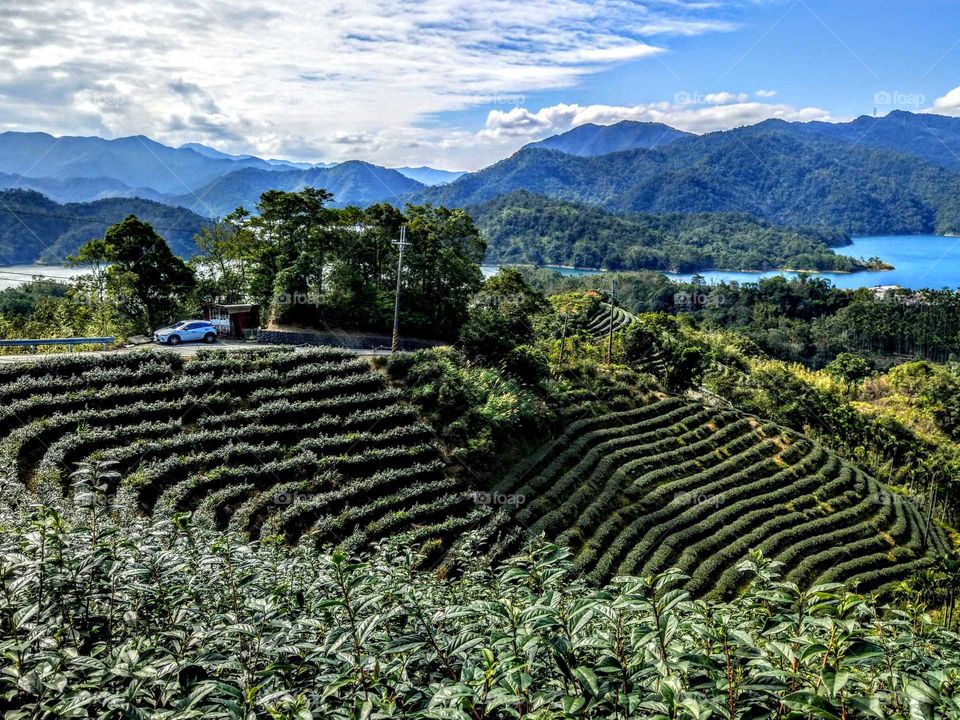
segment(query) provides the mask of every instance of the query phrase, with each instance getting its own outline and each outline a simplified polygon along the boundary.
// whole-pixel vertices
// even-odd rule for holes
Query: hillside
[[[565,432],[512,471],[492,492],[525,499],[515,515],[503,511],[485,531],[494,543],[493,556],[502,559],[520,548],[521,542],[542,532],[572,550],[575,564],[594,583],[603,584],[615,575],[645,576],[675,568],[692,576],[686,587],[694,594],[731,595],[741,583],[736,567],[754,548],[785,565],[787,578],[803,587],[840,580],[862,591],[871,591],[933,563],[933,553],[947,552],[946,539],[935,533],[928,549],[923,542],[924,519],[915,505],[902,496],[890,494],[870,478],[804,437],[731,411],[711,409],[671,397],[654,397],[647,406],[571,422]]]
[[[60,262],[92,238],[102,237],[109,226],[132,214],[149,223],[166,239],[173,252],[184,257],[189,257],[196,253],[193,237],[207,220],[188,210],[146,200],[114,198],[87,203],[60,204],[35,192],[22,190],[0,191],[0,264],[27,264],[37,262]]]
[[[692,137],[692,135],[663,124],[631,121],[623,121],[610,125],[585,124],[563,133],[525,146],[558,150],[568,154],[585,157],[593,157],[618,152],[640,149],[652,149],[665,146],[683,137]]]
[[[331,348],[299,351],[204,352],[191,362],[169,353],[144,352],[33,363],[1,373],[0,393],[6,408],[0,415],[0,451],[13,477],[51,503],[70,495],[69,474],[77,462],[101,456],[115,461],[119,479],[111,489],[130,513],[169,517],[173,512],[190,511],[209,525],[258,535],[263,528],[318,545],[337,543],[358,551],[389,535],[410,531],[410,543],[449,537],[477,520],[479,511],[460,482],[444,474],[440,453],[431,431],[367,363],[346,351]]]
[[[955,171],[960,170],[960,123],[957,118],[941,115],[894,111],[883,117],[862,116],[846,123],[811,122],[806,123],[769,120],[762,124],[783,128],[799,136],[817,136],[867,147],[888,149],[914,156]]]
[[[549,199],[523,191],[515,191],[468,210],[488,242],[486,262],[503,264],[518,263],[565,265],[611,269],[645,269],[684,272],[706,269],[755,270],[787,268],[851,271],[863,268],[862,262],[835,253],[830,247],[848,244],[850,239],[840,233],[818,230],[793,231],[756,220],[743,213],[643,214],[614,215],[594,206]]]
[[[596,157],[580,157],[538,147],[527,147],[509,158],[446,186],[423,191],[416,198],[444,204],[462,206],[478,205],[506,193],[521,189],[556,199],[597,204],[616,212],[743,212],[777,224],[794,227],[832,226],[850,234],[880,234],[950,232],[960,228],[960,216],[956,200],[960,176],[940,166],[894,150],[867,147],[817,136],[803,137],[789,127],[772,123],[681,139],[659,149],[622,152]]]
[[[922,538],[923,522],[916,507],[904,497],[878,503],[885,493],[877,483],[806,438],[749,417],[656,392],[622,409],[569,406],[561,432],[491,485],[465,484],[445,458],[435,432],[406,401],[406,392],[385,387],[383,376],[346,351],[322,347],[314,350],[204,351],[193,360],[162,352],[61,358],[0,371],[0,453],[20,487],[55,505],[71,498],[70,473],[79,461],[110,459],[117,475],[108,488],[117,511],[159,519],[189,510],[200,524],[252,534],[270,533],[313,546],[332,544],[355,553],[388,536],[450,552],[466,530],[481,527],[492,559],[501,558],[541,532],[573,547],[575,563],[596,583],[614,575],[654,572],[676,565],[691,572],[690,591],[726,595],[738,587],[737,565],[756,547],[784,561],[792,579],[804,586],[823,580],[851,580],[873,590],[933,562]],[[929,552],[946,550],[946,540],[936,527],[930,536]],[[477,492],[517,499],[513,505],[477,501]]]

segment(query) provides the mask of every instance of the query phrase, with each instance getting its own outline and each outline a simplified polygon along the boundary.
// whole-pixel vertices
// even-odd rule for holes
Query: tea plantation
[[[62,358],[1,368],[0,451],[8,471],[21,485],[54,506],[70,497],[70,474],[81,461],[109,460],[116,476],[109,489],[116,508],[163,517],[187,510],[206,523],[258,535],[263,526],[292,540],[307,539],[320,545],[337,544],[356,549],[406,529],[412,543],[447,538],[473,523],[480,511],[459,482],[448,476],[429,427],[419,422],[416,414],[367,362],[343,350],[323,348],[306,350],[233,352],[203,351],[192,361],[164,352]]]
[[[500,560],[519,548],[524,537],[543,533],[574,550],[576,564],[589,579],[601,585],[616,575],[651,575],[674,567],[691,576],[686,588],[696,594],[730,595],[743,581],[736,567],[752,548],[786,564],[789,578],[804,587],[830,581],[847,581],[864,591],[877,589],[933,563],[933,556],[948,550],[947,540],[933,523],[924,540],[925,520],[913,502],[880,487],[877,482],[804,437],[732,411],[717,410],[670,396],[654,396],[644,407],[571,421],[565,433],[515,468],[495,489],[497,497],[512,499],[514,508],[501,510],[484,530],[494,543],[493,555]]]
[[[467,532],[479,532],[481,547],[491,560],[503,560],[540,534],[571,548],[575,564],[588,580],[601,585],[617,575],[651,575],[674,567],[690,577],[685,587],[695,595],[731,595],[743,585],[737,566],[754,548],[785,564],[787,578],[802,586],[846,580],[862,590],[877,590],[924,568],[949,547],[943,532],[904,497],[887,492],[878,483],[808,439],[752,417],[657,392],[630,409],[588,414],[589,402],[568,407],[566,429],[487,487],[469,484],[444,459],[444,449],[411,403],[366,361],[338,348],[229,352],[203,350],[191,361],[166,352],[64,357],[0,368],[0,451],[9,481],[25,506],[36,496],[54,508],[72,502],[71,476],[80,462],[109,461],[106,491],[115,512],[163,519],[188,511],[197,523],[252,536],[281,535],[289,542],[359,552],[388,537],[425,547],[432,558],[447,554]]]

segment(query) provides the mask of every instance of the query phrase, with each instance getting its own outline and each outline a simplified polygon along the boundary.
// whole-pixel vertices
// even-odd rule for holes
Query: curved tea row
[[[924,519],[913,502],[884,490],[873,480],[806,438],[731,411],[717,410],[673,397],[656,397],[641,408],[583,419],[569,425],[565,433],[512,471],[496,488],[502,497],[511,499],[515,512],[503,509],[483,528],[493,556],[500,558],[517,549],[524,539],[543,532],[574,548],[577,563],[590,580],[600,584],[619,574],[647,575],[676,566],[690,576],[689,589],[697,594],[732,594],[741,583],[737,566],[754,548],[785,564],[789,579],[805,586],[833,580],[851,580],[864,591],[880,588],[931,562],[933,554],[946,551],[947,543],[940,529],[933,528],[926,544],[923,540]]]
[[[431,431],[367,363],[342,349],[320,348],[299,350],[202,351],[192,361],[164,351],[59,358],[0,368],[0,453],[12,476],[52,502],[71,498],[70,475],[80,461],[111,459],[120,479],[110,490],[118,504],[139,512],[163,514],[188,511],[204,521],[249,532],[284,533],[289,539],[361,547],[390,535],[407,535],[413,542],[445,541],[477,522],[484,513],[464,487],[444,475],[442,458]]]

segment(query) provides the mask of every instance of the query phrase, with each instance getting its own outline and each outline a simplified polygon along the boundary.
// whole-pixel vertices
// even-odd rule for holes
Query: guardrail
[[[31,352],[36,353],[39,345],[65,345],[69,347],[69,351],[73,352],[74,346],[80,345],[99,344],[103,350],[107,350],[109,345],[113,345],[115,337],[90,337],[86,338],[55,338],[33,339],[12,339],[0,340],[0,347],[31,347]]]

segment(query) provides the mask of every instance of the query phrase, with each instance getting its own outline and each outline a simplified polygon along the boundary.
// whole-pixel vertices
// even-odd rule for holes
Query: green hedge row
[[[251,444],[260,444],[276,442],[293,445],[305,436],[318,439],[329,438],[356,437],[360,442],[368,428],[376,427],[376,436],[387,438],[404,436],[408,433],[421,434],[428,431],[423,428],[413,410],[402,405],[389,405],[382,408],[357,412],[347,416],[325,415],[303,424],[267,425],[254,424],[234,427],[203,429],[175,435],[159,440],[143,440],[126,447],[114,449],[109,453],[111,459],[116,460],[129,471],[133,463],[160,460],[171,454],[187,454],[204,451],[213,446],[234,442],[245,442]]]
[[[680,427],[677,423],[662,425],[674,419],[669,414],[643,423],[643,432],[629,426],[586,433],[588,441],[593,441],[599,435],[608,438],[586,450],[586,447],[577,447],[574,454],[563,453],[562,462],[554,463],[542,473],[528,478],[527,482],[512,492],[535,498],[535,502],[523,509],[520,514],[520,522],[525,522],[545,503],[555,502],[556,498],[564,496],[572,485],[596,472],[605,472],[594,468],[600,463],[608,466],[613,463],[656,453],[666,447],[673,447],[684,441],[674,432]],[[695,417],[702,420],[710,416],[710,410],[701,410]],[[704,432],[699,422],[695,422],[691,435]],[[542,495],[538,492],[542,488],[549,488]],[[555,477],[560,471],[564,471],[560,478]],[[567,465],[571,461],[576,461],[572,466]]]
[[[0,384],[0,403],[8,403],[38,395],[74,393],[108,386],[127,387],[168,381],[174,377],[175,371],[172,365],[152,360],[134,369],[126,367],[100,367],[85,371],[76,375],[46,375],[38,376],[24,375],[13,381]]]
[[[589,505],[591,497],[600,502],[608,502],[622,492],[636,468],[663,467],[675,462],[678,454],[690,453],[696,455],[704,442],[714,436],[705,424],[699,424],[683,435],[656,441],[649,446],[640,445],[606,454],[589,474],[578,472],[578,468],[573,468],[547,493],[537,498],[525,511],[531,517],[541,517],[531,527],[532,534],[537,535],[542,532],[550,533],[558,527],[569,527],[577,522],[578,517],[583,517],[584,507]],[[553,509],[546,512],[540,508],[547,502],[553,503]],[[623,472],[625,460],[631,472]],[[670,450],[657,452],[664,446],[674,448]],[[681,447],[674,447],[677,442]]]
[[[645,491],[633,502],[617,510],[607,518],[587,541],[576,559],[576,564],[589,572],[601,582],[611,575],[614,556],[622,554],[635,524],[644,522],[644,516],[655,506],[647,499]],[[673,478],[652,488],[654,492],[663,487],[672,487],[673,483],[686,480],[688,487],[696,487],[714,482],[721,478],[733,475],[737,468],[773,463],[771,459],[778,447],[771,439],[752,443],[743,452],[724,459],[718,464],[706,467],[684,478]]]
[[[427,482],[415,482],[405,486],[393,493],[372,498],[361,504],[347,507],[335,515],[327,514],[320,515],[300,538],[300,542],[307,542],[319,545],[339,544],[359,530],[358,537],[365,537],[365,531],[360,527],[370,525],[386,513],[394,513],[424,498],[432,502],[439,498],[454,497],[459,501],[460,482],[455,478],[444,477]],[[286,512],[278,520],[281,526],[289,526],[290,520]],[[296,505],[287,512],[297,510]],[[355,541],[355,545],[363,544]]]
[[[391,387],[374,393],[355,395],[308,401],[292,401],[284,399],[268,402],[253,408],[238,410],[229,413],[201,418],[198,423],[201,427],[208,428],[238,427],[250,424],[308,422],[324,415],[335,415],[347,417],[359,411],[377,409],[396,403],[402,396],[402,392]]]
[[[499,492],[508,492],[526,477],[536,475],[546,475],[553,466],[561,467],[584,450],[594,439],[603,437],[600,431],[609,430],[611,436],[617,436],[619,429],[625,426],[635,427],[647,419],[667,415],[675,411],[693,411],[693,406],[675,397],[669,397],[638,408],[596,416],[582,418],[569,424],[562,435],[544,445],[525,460],[515,465],[507,475],[492,490]]]
[[[704,537],[714,527],[730,521],[752,508],[787,500],[819,484],[813,473],[829,458],[819,446],[799,461],[767,476],[747,471],[739,478],[726,480],[710,488],[695,488],[686,492],[697,495],[704,494],[708,501],[691,505],[684,501],[670,503],[660,512],[666,519],[659,527],[650,529],[641,542],[634,547],[621,567],[630,567],[633,574],[641,567],[640,574],[648,574],[656,567],[663,567],[672,554],[656,546],[659,537],[667,536],[670,544],[683,550],[688,542],[694,542]],[[684,507],[688,508],[677,515],[671,514]],[[715,504],[709,500],[714,497],[718,499]],[[783,467],[774,462],[773,468]],[[643,565],[638,561],[647,558]]]
[[[750,486],[758,480],[762,481],[777,473],[780,467],[772,458],[777,446],[773,441],[767,440],[751,449],[743,459],[733,458],[702,473],[660,486],[635,505],[639,506],[642,513],[619,534],[609,549],[599,560],[591,577],[606,579],[620,568],[630,568],[623,573],[630,574],[636,568],[640,557],[645,557],[650,545],[658,539],[652,535],[653,528],[671,517],[686,504],[676,498],[693,493],[707,497],[715,497],[732,488]],[[703,516],[704,508],[695,504],[691,509],[699,516]],[[663,536],[669,534],[668,528],[659,530],[658,535]]]
[[[0,366],[0,383],[15,382],[22,377],[70,376],[97,369],[115,369],[120,368],[135,372],[140,367],[146,364],[162,364],[178,370],[184,366],[184,358],[174,353],[157,350],[138,350],[127,353],[94,354],[82,353],[58,355],[28,363],[14,363]]]
[[[290,539],[296,540],[318,523],[323,522],[333,514],[329,507],[338,508],[338,514],[353,506],[362,507],[380,498],[392,496],[414,486],[427,486],[451,489],[459,488],[459,483],[456,479],[443,476],[444,464],[439,458],[428,462],[412,464],[406,467],[377,472],[366,478],[345,484],[340,484],[332,490],[320,491],[282,510],[277,519],[276,526]],[[441,486],[434,483],[446,483]]]

